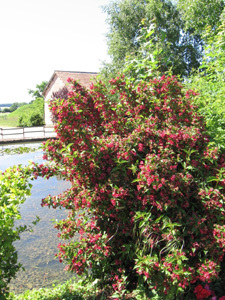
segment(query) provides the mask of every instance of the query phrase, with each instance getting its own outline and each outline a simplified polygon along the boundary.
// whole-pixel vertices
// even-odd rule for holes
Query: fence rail
[[[0,143],[1,141],[10,140],[20,140],[33,139],[40,138],[38,139],[45,138],[49,138],[54,137],[57,135],[56,134],[53,127],[37,126],[39,127],[25,127],[5,128],[0,128]]]

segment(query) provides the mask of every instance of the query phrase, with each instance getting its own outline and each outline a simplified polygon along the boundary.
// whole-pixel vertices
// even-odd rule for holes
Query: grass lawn
[[[41,114],[40,105],[42,104],[38,103],[41,101],[37,102],[33,102],[32,104],[28,104],[20,107],[14,111],[10,113],[0,113],[0,128],[3,127],[17,127],[19,123],[19,118],[23,116],[24,117],[30,117],[32,114],[40,111]]]
[[[10,115],[13,113],[7,113],[9,114],[3,113],[5,114],[0,114],[0,127],[17,127],[18,125],[19,117],[18,115],[12,116]]]

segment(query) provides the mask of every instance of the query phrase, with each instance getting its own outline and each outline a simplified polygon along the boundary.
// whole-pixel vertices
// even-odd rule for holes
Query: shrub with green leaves
[[[29,104],[25,106],[19,108],[14,112],[10,114],[10,117],[18,117],[18,126],[23,127],[36,126],[40,126],[44,125],[44,99],[42,98],[37,98],[34,100]]]
[[[15,166],[7,169],[4,173],[0,171],[0,299],[7,299],[8,291],[8,284],[10,283],[11,279],[15,277],[16,273],[22,266],[17,260],[17,253],[14,245],[13,244],[16,240],[20,239],[19,234],[26,230],[28,226],[21,226],[15,227],[15,221],[21,218],[19,210],[20,205],[25,201],[27,196],[30,195],[30,191],[32,185],[28,182],[30,177],[30,168],[28,167]]]
[[[110,90],[101,81],[87,89],[82,87],[75,81],[68,79],[72,87],[67,99],[55,99],[52,103],[51,110],[57,121],[56,128],[58,140],[48,140],[45,145],[45,158],[53,161],[52,166],[34,165],[34,175],[47,176],[59,175],[70,182],[72,187],[59,196],[48,196],[41,205],[53,207],[63,207],[69,210],[67,219],[59,221],[55,226],[61,231],[60,236],[65,241],[59,244],[58,260],[67,264],[67,269],[78,274],[90,274],[103,283],[111,285],[114,290],[113,298],[124,299],[129,291],[139,299],[195,299],[194,291],[199,282],[210,282],[218,276],[225,249],[225,156],[219,153],[218,149],[208,147],[209,140],[206,133],[204,121],[193,104],[194,92],[185,90],[174,76],[170,77],[165,76],[135,85],[129,84],[123,76],[110,80]],[[70,239],[80,234],[80,239],[74,242]]]
[[[188,80],[187,85],[189,87],[196,90],[199,94],[195,99],[195,103],[199,108],[199,112],[205,117],[207,130],[210,136],[210,142],[220,148],[224,151],[225,147],[225,77],[224,73],[225,65],[225,18],[221,20],[223,24],[218,28],[218,32],[216,36],[207,39],[208,46],[205,51],[205,56],[199,71],[194,73],[194,75]],[[208,27],[206,31],[206,36],[211,35],[211,27]]]
[[[44,125],[44,120],[40,113],[34,113],[30,116],[30,120],[29,121],[31,126],[39,126]]]
[[[107,293],[98,289],[98,281],[92,282],[83,278],[79,279],[75,278],[70,280],[65,283],[57,285],[53,284],[52,287],[29,290],[28,290],[21,294],[17,295],[10,293],[8,300],[86,300],[107,299]],[[99,295],[98,298],[95,296]]]

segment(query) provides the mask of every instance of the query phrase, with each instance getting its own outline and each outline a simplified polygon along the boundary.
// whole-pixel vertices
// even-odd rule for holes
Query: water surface
[[[32,220],[33,222],[38,215],[42,220],[33,228],[33,232],[25,232],[21,234],[21,239],[15,243],[16,248],[18,252],[18,261],[22,263],[26,270],[18,272],[16,279],[12,280],[9,288],[16,293],[20,293],[27,289],[51,286],[54,283],[65,281],[71,277],[71,275],[64,271],[64,265],[59,263],[57,259],[55,259],[55,253],[57,253],[57,246],[60,241],[57,236],[58,231],[54,228],[52,219],[61,219],[67,217],[67,212],[63,210],[58,210],[50,209],[47,207],[41,207],[41,200],[49,194],[56,195],[63,192],[70,186],[68,182],[59,180],[55,177],[48,180],[40,178],[31,182],[33,186],[30,198],[29,196],[23,205],[22,203],[20,211],[22,218],[19,222],[19,224],[32,225]],[[4,171],[8,167],[19,164],[27,165],[29,160],[36,162],[41,163],[43,154],[42,150],[38,150],[39,144],[30,144],[32,147],[36,147],[37,151],[29,153],[10,155],[6,155],[0,156],[0,170]],[[28,144],[23,144],[18,146],[28,146]]]

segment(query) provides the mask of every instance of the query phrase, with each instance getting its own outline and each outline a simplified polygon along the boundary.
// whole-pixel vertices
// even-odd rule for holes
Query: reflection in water
[[[10,287],[15,293],[20,293],[27,289],[37,288],[51,286],[53,282],[62,282],[68,279],[71,275],[64,271],[64,265],[60,264],[56,258],[55,260],[55,253],[57,253],[57,246],[59,242],[57,235],[58,230],[54,229],[52,219],[61,219],[67,217],[67,212],[63,210],[56,210],[45,207],[41,207],[41,199],[45,197],[49,194],[56,195],[63,192],[69,187],[69,183],[58,179],[56,177],[48,180],[41,178],[31,182],[33,186],[31,193],[32,194],[21,207],[21,213],[22,219],[17,222],[16,225],[32,225],[32,221],[36,220],[36,216],[40,217],[41,221],[33,228],[33,232],[25,232],[21,234],[21,239],[15,243],[16,248],[18,252],[18,261],[22,263],[26,270],[18,272],[16,279],[12,280]],[[0,156],[0,170],[4,170],[10,166],[17,164],[27,165],[29,160],[41,163],[42,161],[42,150],[37,150],[36,152],[21,154]]]

